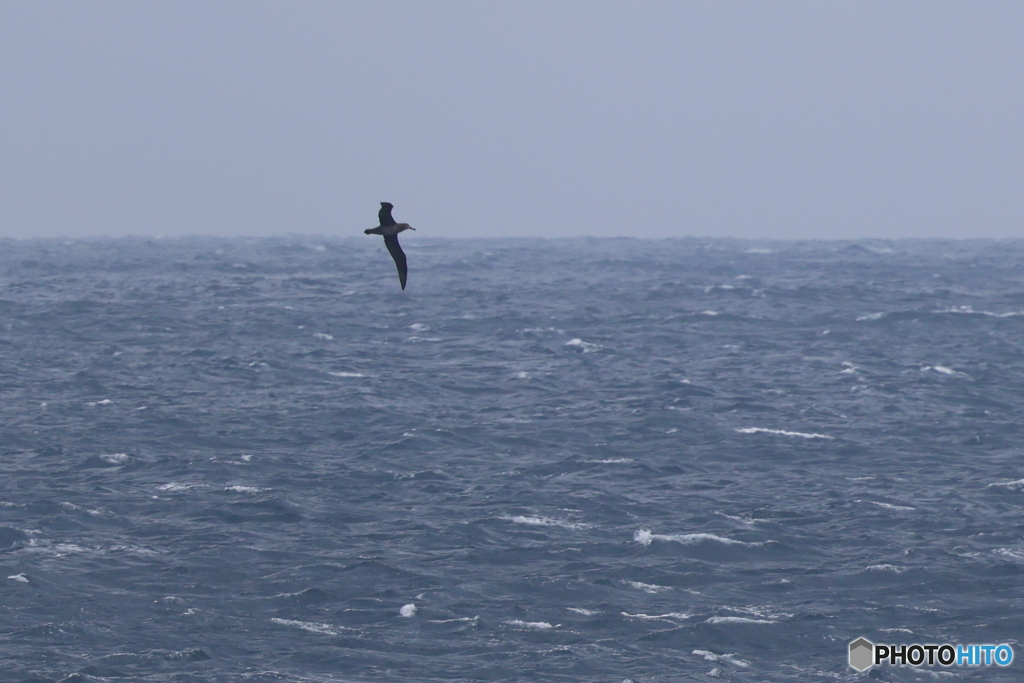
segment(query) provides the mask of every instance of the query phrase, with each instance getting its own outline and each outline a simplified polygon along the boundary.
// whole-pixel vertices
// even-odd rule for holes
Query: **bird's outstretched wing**
[[[396,225],[396,221],[392,217],[392,213],[393,204],[386,202],[381,202],[381,208],[379,211],[379,226],[384,227]]]
[[[407,262],[406,257],[399,243],[397,235],[385,235],[384,240],[387,248],[394,260],[397,268],[402,290],[406,288],[407,274]]]

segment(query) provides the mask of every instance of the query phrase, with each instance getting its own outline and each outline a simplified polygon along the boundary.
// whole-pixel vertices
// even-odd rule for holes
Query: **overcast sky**
[[[713,236],[797,238],[1024,236],[1024,3],[1018,2],[566,2],[222,2],[57,2],[0,0],[0,236],[357,234],[375,224],[380,200],[393,202],[395,219],[417,226],[417,236]]]

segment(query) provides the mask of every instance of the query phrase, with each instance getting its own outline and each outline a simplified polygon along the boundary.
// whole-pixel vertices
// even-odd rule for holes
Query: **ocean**
[[[1024,449],[1024,241],[797,241],[578,239],[432,239],[420,232],[404,238],[410,281],[404,293],[381,239],[328,237],[33,240],[0,242],[0,683],[78,681],[309,683],[389,681],[843,681],[1024,680]],[[1006,666],[879,663],[860,673],[849,665],[849,644],[860,637],[876,644],[1007,644],[1018,658]]]

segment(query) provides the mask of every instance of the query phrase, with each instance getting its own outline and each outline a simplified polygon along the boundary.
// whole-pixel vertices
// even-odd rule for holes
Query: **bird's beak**
[[[413,230],[414,230],[416,229],[411,226],[409,226],[408,229]]]

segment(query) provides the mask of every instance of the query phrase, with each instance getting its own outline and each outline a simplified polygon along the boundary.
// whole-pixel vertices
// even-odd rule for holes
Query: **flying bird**
[[[381,208],[379,212],[379,226],[371,229],[366,229],[363,233],[382,235],[386,246],[394,260],[397,268],[402,290],[406,287],[408,269],[405,255],[399,243],[397,234],[405,230],[416,230],[411,226],[405,223],[396,223],[391,214],[393,206],[390,202],[381,202]]]

